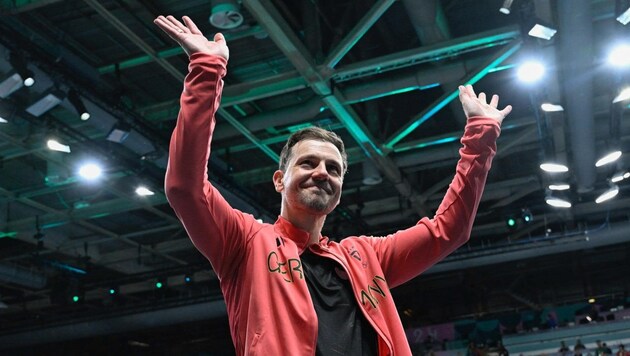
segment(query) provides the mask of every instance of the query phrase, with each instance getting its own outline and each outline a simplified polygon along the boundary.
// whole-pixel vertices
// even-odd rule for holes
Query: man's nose
[[[323,180],[328,179],[328,172],[325,163],[321,162],[323,163],[321,163],[315,167],[313,174],[313,178],[316,179]]]

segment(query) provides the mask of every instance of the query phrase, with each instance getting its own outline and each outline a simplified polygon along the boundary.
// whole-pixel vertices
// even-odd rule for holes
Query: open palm
[[[192,20],[187,16],[183,16],[184,24],[174,17],[170,16],[158,16],[153,22],[159,27],[170,37],[177,42],[189,56],[195,53],[203,53],[220,56],[229,60],[229,50],[224,36],[220,33],[215,34],[213,41],[209,41],[198,28]]]

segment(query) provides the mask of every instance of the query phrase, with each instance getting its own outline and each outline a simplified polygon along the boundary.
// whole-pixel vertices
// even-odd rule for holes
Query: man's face
[[[291,156],[287,164],[285,172],[277,171],[274,175],[274,182],[277,190],[283,194],[283,208],[290,212],[299,211],[310,214],[325,215],[331,212],[339,203],[343,179],[342,157],[338,149],[331,143],[314,140],[305,140],[299,142],[291,148]]]

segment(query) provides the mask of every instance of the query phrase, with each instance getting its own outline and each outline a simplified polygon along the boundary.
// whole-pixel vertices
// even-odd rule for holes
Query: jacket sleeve
[[[190,57],[189,72],[185,79],[183,92],[180,101],[181,106],[176,125],[171,138],[168,163],[165,179],[165,190],[168,201],[183,225],[196,248],[209,260],[220,279],[228,272],[230,267],[236,265],[242,251],[246,234],[246,226],[253,221],[253,217],[233,209],[209,181],[207,166],[210,155],[210,145],[214,128],[216,123],[215,115],[220,103],[227,61],[221,57],[198,53]]]
[[[463,146],[460,150],[460,159],[457,165],[455,175],[433,219],[423,218],[414,226],[384,237],[366,238],[375,251],[391,288],[403,283],[420,274],[468,241],[491,163],[496,151],[496,141],[500,132],[500,125],[493,118],[473,117],[468,120],[461,142]]]

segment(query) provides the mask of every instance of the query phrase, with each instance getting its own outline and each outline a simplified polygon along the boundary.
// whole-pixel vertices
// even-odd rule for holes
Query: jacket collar
[[[298,248],[299,254],[300,254],[309,246],[307,246],[309,239],[309,233],[296,227],[292,223],[281,216],[280,215],[274,225],[275,231],[283,237],[288,239],[294,242]],[[320,236],[319,242],[321,244],[324,237]]]

